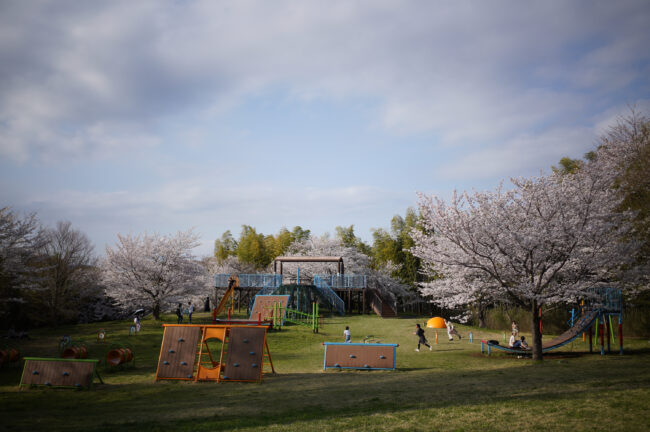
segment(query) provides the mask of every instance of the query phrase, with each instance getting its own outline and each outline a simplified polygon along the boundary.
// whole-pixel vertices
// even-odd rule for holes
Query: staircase
[[[320,294],[324,296],[327,299],[328,303],[335,307],[338,313],[343,316],[345,315],[345,304],[343,300],[334,292],[326,281],[322,277],[318,276],[314,276],[314,284],[318,290]]]
[[[383,318],[397,318],[397,312],[395,308],[387,301],[383,298],[379,290],[375,289],[368,289],[367,292],[369,295],[368,300],[371,307],[377,315]]]

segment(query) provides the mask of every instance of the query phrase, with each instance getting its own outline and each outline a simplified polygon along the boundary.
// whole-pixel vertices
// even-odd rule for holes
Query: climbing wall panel
[[[98,360],[94,359],[56,359],[34,358],[26,357],[23,373],[19,386],[38,385],[56,387],[85,388],[91,388]]]
[[[396,365],[396,352],[397,344],[374,344],[352,343],[331,343],[325,342],[324,369],[330,368],[347,369],[373,369],[394,370]]]
[[[222,379],[233,381],[258,381],[262,379],[263,359],[265,346],[266,328],[258,328],[235,327],[230,330],[228,342],[227,357]]]
[[[164,330],[163,341],[160,354],[157,372],[156,379],[182,379],[184,380],[193,379],[194,368],[197,354],[197,346],[201,337],[201,327],[197,326],[169,325],[165,325]]]
[[[272,320],[272,315],[273,305],[278,302],[281,304],[281,310],[285,312],[290,296],[288,295],[256,295],[252,311],[249,320],[254,320],[258,319],[258,314],[261,313],[261,320]]]

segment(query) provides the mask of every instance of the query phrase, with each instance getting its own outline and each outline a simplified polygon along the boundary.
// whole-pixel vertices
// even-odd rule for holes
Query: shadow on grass
[[[644,363],[647,367],[636,367],[633,374],[626,368],[612,368],[598,363],[548,362],[531,367],[530,363],[513,366],[507,369],[465,370],[442,370],[436,367],[401,369],[395,372],[376,372],[360,371],[287,374],[266,377],[264,384],[160,382],[156,383],[112,384],[98,387],[93,392],[64,392],[45,389],[18,393],[3,402],[3,409],[13,414],[3,419],[6,427],[21,430],[38,427],[30,413],[37,408],[39,421],[47,422],[49,430],[119,430],[123,431],[178,430],[224,430],[248,427],[288,426],[292,423],[303,421],[327,421],[362,415],[386,415],[425,408],[444,409],[451,407],[471,407],[512,401],[521,406],[543,401],[577,404],[589,397],[606,397],[607,393],[640,389],[650,390],[650,369],[645,358],[630,361],[637,366]],[[75,413],[62,421],[61,410]],[[445,398],[432,398],[432,394],[442,394]]]

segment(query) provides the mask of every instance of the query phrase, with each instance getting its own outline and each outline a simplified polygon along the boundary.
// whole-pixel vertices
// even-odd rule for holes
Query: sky
[[[195,255],[211,255],[215,239],[228,229],[237,237],[244,223],[267,235],[298,225],[319,235],[353,224],[357,235],[369,242],[374,228],[388,228],[392,217],[417,204],[417,191],[448,198],[454,190],[485,190],[511,178],[545,173],[564,156],[577,158],[595,147],[598,137],[632,108],[650,114],[650,2],[644,0],[596,1],[258,1],[238,0],[18,1],[0,0],[0,204],[20,213],[36,212],[45,226],[66,220],[88,235],[100,255],[117,240],[117,234],[172,233],[193,228],[202,238]]]

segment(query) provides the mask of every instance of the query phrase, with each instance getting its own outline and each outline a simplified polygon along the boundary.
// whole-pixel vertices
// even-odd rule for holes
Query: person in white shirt
[[[515,345],[516,340],[515,333],[516,332],[512,332],[511,336],[509,340],[509,347],[513,348]]]
[[[194,311],[194,307],[192,303],[191,305],[191,302],[188,302],[189,307],[188,308],[188,316],[189,324],[192,324],[192,315]]]
[[[344,331],[345,343],[351,343],[351,333],[349,329],[349,325],[348,327],[347,325]]]
[[[450,341],[453,341],[453,335],[457,335],[460,341],[461,335],[459,334],[457,330],[455,330],[454,326],[450,321],[444,320],[445,324],[447,328],[448,336]]]

